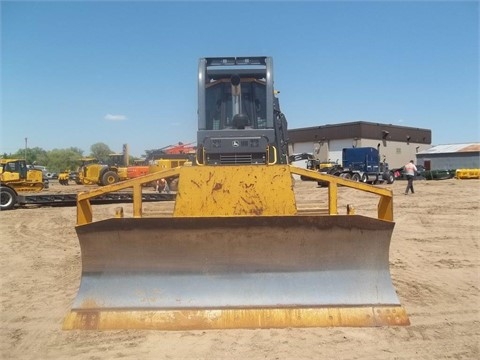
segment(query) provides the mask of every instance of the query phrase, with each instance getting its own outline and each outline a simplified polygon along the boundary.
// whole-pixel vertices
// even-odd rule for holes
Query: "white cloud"
[[[115,114],[109,114],[105,115],[104,119],[108,121],[122,121],[127,120],[127,116],[119,114],[113,115]]]

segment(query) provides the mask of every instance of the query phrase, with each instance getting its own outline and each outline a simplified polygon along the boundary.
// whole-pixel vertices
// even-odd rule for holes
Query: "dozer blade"
[[[325,326],[363,326],[408,325],[409,320],[397,297],[389,274],[389,246],[394,223],[356,215],[334,216],[259,216],[227,217],[117,218],[76,226],[81,248],[83,269],[80,288],[71,310],[64,322],[64,329],[154,329],[173,330],[196,329],[310,327]]]

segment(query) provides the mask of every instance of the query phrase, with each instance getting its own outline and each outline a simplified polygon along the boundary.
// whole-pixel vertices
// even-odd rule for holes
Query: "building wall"
[[[332,161],[341,163],[342,151],[343,148],[357,147],[373,147],[379,149],[383,159],[389,164],[390,168],[396,168],[401,167],[411,160],[416,160],[416,154],[431,147],[431,130],[386,124],[372,123],[360,121],[356,122],[296,129],[291,129],[288,131],[289,137],[289,149],[291,153],[313,152],[315,147],[322,146],[328,146],[328,158],[324,159],[320,158],[321,161]]]
[[[411,160],[417,161],[416,156],[418,152],[428,149],[430,145],[414,143],[405,143],[390,141],[383,141],[368,139],[341,139],[321,142],[307,142],[290,144],[290,153],[301,153],[305,152],[310,153],[314,153],[314,148],[320,144],[328,143],[328,153],[329,155],[327,159],[320,159],[323,161],[327,161],[338,162],[340,165],[342,161],[342,152],[343,148],[360,147],[371,147],[378,148],[380,152],[382,160],[384,159],[389,164],[390,168],[400,168]]]
[[[428,169],[435,170],[464,169],[476,169],[480,168],[480,152],[469,152],[467,153],[424,154],[418,154],[417,163],[424,166]]]

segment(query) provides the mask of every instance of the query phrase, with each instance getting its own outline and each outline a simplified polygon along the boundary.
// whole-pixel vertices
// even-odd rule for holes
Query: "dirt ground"
[[[74,228],[76,209],[72,207],[44,207],[22,208],[0,213],[1,320],[0,357],[4,359],[246,359],[254,360],[271,359],[480,359],[479,229],[480,180],[451,180],[415,181],[415,195],[403,195],[406,183],[400,180],[389,186],[394,192],[395,227],[390,252],[391,275],[399,297],[410,317],[411,325],[407,327],[355,328],[299,328],[254,330],[164,331],[64,331],[60,328],[78,290],[81,268],[79,246]],[[377,196],[343,188],[339,188],[339,208],[343,210],[347,203],[353,204],[359,214],[376,215]],[[326,201],[326,189],[317,187],[316,183],[297,181],[295,187],[299,208]],[[111,216],[118,205],[99,205],[94,207],[95,220]],[[146,213],[172,207],[171,203],[144,203]],[[80,190],[80,186],[61,186],[55,183],[47,192],[72,192]],[[126,217],[131,213],[131,205],[124,204]]]

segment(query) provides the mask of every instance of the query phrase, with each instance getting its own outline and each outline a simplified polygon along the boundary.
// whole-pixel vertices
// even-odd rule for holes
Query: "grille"
[[[230,154],[226,155],[220,155],[220,164],[252,164],[252,155],[250,154]]]

